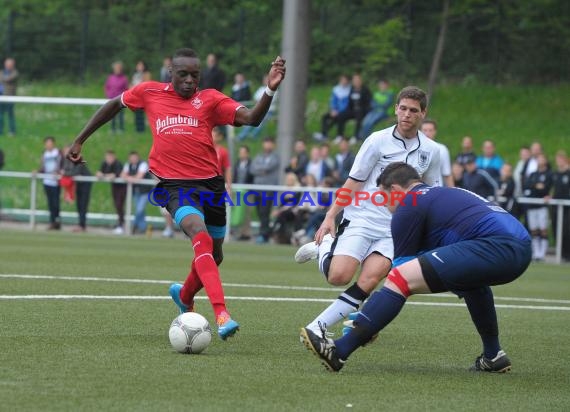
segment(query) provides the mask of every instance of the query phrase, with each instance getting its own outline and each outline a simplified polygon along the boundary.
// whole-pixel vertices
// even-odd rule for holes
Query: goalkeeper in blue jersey
[[[531,240],[525,228],[513,217],[501,208],[471,192],[456,188],[430,187],[423,183],[415,169],[407,164],[398,162],[388,165],[378,180],[378,184],[389,196],[398,192],[402,192],[402,201],[387,206],[393,214],[391,225],[396,259],[383,287],[371,296],[353,323],[353,330],[336,341],[305,328],[301,330],[305,345],[324,361],[325,366],[332,371],[340,371],[351,353],[367,343],[397,316],[410,295],[451,291],[464,299],[474,324],[482,340],[483,352],[476,360],[471,370],[489,372],[508,372],[511,368],[511,362],[500,346],[497,319],[491,286],[510,283],[524,273],[531,260]]]

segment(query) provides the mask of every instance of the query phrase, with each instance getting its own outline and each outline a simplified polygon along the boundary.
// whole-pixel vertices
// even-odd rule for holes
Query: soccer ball
[[[169,339],[172,346],[177,352],[191,354],[198,354],[205,350],[211,342],[212,335],[210,325],[206,318],[199,314],[194,312],[187,312],[180,315],[172,321],[169,331]]]

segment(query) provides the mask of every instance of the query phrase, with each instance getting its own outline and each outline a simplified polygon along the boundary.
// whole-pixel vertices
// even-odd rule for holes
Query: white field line
[[[127,295],[0,295],[0,300],[170,300],[170,296],[151,296],[145,295],[141,296]],[[281,302],[289,302],[330,303],[332,299],[308,298],[272,297],[240,296],[226,296],[226,299],[231,300],[254,301]],[[497,304],[496,308],[556,311],[570,311],[570,307],[554,306],[507,305],[503,304]],[[430,302],[407,302],[408,305],[442,307],[465,307],[464,303]],[[197,296],[196,299],[207,300],[206,296]]]
[[[146,284],[170,284],[178,281],[170,280],[137,279],[131,278],[120,278],[98,277],[46,275],[14,274],[0,274],[0,278],[25,279],[54,280],[83,281],[108,282]],[[265,289],[307,291],[341,292],[345,290],[341,288],[325,287],[311,287],[299,286],[277,285],[251,284],[231,283],[223,282],[224,287],[249,288]],[[566,304],[570,305],[570,300],[536,298],[514,297],[504,297],[494,296],[495,301],[516,301],[534,303],[559,304]],[[413,295],[419,297],[452,298],[457,298],[456,294],[440,293],[439,294],[419,295]]]

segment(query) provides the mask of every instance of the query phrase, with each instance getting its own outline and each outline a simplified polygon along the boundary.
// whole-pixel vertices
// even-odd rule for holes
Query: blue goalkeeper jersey
[[[394,244],[394,257],[412,256],[440,247],[466,240],[492,236],[506,236],[523,241],[531,240],[528,233],[522,224],[502,208],[471,192],[460,188],[432,187],[421,184],[412,189],[405,197],[394,213],[391,224],[391,228]]]

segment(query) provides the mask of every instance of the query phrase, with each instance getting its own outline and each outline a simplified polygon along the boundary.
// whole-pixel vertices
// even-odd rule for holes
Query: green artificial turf
[[[178,312],[168,296],[169,280],[184,280],[192,254],[188,241],[177,239],[120,238],[85,234],[32,232],[2,229],[0,235],[0,411],[175,411],[184,410],[289,411],[318,411],[535,410],[562,411],[570,409],[570,350],[570,311],[568,266],[533,264],[526,274],[512,284],[495,288],[496,304],[511,306],[498,308],[502,345],[513,361],[513,372],[503,375],[472,374],[466,370],[482,349],[465,307],[435,306],[439,303],[461,303],[456,297],[414,296],[398,318],[381,333],[377,342],[356,352],[339,375],[326,372],[315,357],[299,343],[298,330],[327,305],[310,299],[334,299],[339,289],[309,290],[328,287],[312,262],[301,266],[292,260],[295,249],[291,247],[233,243],[226,245],[222,271],[229,309],[242,328],[235,337],[223,343],[216,335],[203,355],[181,355],[171,350],[167,335],[169,324]],[[199,299],[195,309],[213,322],[212,312],[207,300]],[[80,295],[74,299],[23,299],[31,295]],[[553,306],[564,309],[539,310],[512,306]],[[543,302],[501,299],[506,297],[547,299]],[[96,300],[85,296],[122,296],[116,299]],[[294,297],[296,301],[275,300]],[[21,277],[31,274],[42,278]]]

